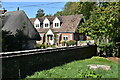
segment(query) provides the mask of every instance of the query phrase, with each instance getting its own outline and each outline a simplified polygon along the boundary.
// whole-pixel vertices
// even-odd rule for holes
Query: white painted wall
[[[53,39],[48,41],[51,43],[49,44],[53,45],[54,43],[54,34],[51,30],[50,28],[46,34],[46,44],[47,42],[47,35],[53,35]]]
[[[52,31],[51,30],[50,28],[46,34],[49,35],[54,35]]]
[[[34,27],[36,28],[40,28],[40,22],[38,18],[34,21]],[[36,27],[36,24],[39,24],[39,27]]]
[[[53,28],[60,28],[60,21],[57,16],[53,21]],[[55,27],[55,23],[59,23],[59,26],[57,27]]]
[[[43,22],[43,28],[50,28],[50,22],[46,17]],[[49,26],[47,27],[45,27],[45,25],[47,22]]]

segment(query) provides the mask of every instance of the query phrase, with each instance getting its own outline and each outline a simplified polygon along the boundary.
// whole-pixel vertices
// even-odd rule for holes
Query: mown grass
[[[34,75],[28,76],[27,75],[26,79],[29,78],[118,78],[118,63],[114,62],[111,61],[105,58],[101,57],[91,57],[93,58],[89,59],[74,61],[69,63],[67,63],[61,66],[58,66],[48,70],[44,70],[39,72],[35,72]],[[87,65],[90,65],[88,64],[93,64],[106,65],[111,66],[111,70],[106,71],[106,70],[99,69],[95,70],[90,70]]]

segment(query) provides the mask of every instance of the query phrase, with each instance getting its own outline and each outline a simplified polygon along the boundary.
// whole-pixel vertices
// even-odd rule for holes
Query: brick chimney
[[[4,8],[2,9],[4,10],[0,10],[0,14],[3,14],[8,11]]]

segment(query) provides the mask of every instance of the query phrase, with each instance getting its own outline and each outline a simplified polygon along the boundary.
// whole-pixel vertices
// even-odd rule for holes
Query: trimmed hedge
[[[69,46],[73,45],[72,46],[76,44],[76,41],[75,40],[71,40],[67,42],[67,45]]]

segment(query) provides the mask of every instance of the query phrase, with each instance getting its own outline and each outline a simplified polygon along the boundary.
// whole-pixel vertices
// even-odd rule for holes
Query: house
[[[20,10],[22,11],[13,11],[2,13],[1,17],[0,26],[3,28],[0,28],[4,31],[7,31],[12,32],[12,35],[16,35],[15,34],[19,32],[17,31],[22,31],[23,35],[25,35],[27,40],[25,45],[24,43],[23,45],[23,49],[31,49],[36,47],[36,40],[40,40],[40,36],[36,29],[34,27],[31,22],[27,16],[24,11]],[[21,33],[20,35],[22,35]]]
[[[63,41],[75,40],[77,41],[86,39],[84,38],[86,37],[82,34],[78,33],[76,33],[76,28],[82,24],[84,22],[85,22],[83,18],[82,19],[83,15],[81,14],[79,15],[74,15],[64,16],[60,16],[44,17],[34,18],[30,18],[30,20],[39,33],[40,37],[41,37],[41,41],[37,41],[37,43],[42,43],[40,44],[47,43],[49,45],[50,45],[56,44],[57,46],[62,43],[60,42]]]

